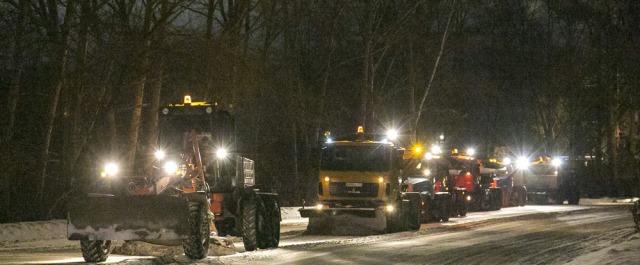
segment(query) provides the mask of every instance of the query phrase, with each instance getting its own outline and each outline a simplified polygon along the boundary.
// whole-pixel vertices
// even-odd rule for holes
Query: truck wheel
[[[638,201],[637,200],[631,208],[631,212],[633,217],[633,219],[635,226],[636,232],[640,232],[640,212],[639,214],[640,209],[639,208],[640,206]],[[84,255],[84,252],[83,253]]]
[[[406,230],[404,224],[407,222],[404,222],[406,218],[406,214],[402,212],[404,212],[404,210],[401,203],[401,205],[396,209],[396,211],[391,213],[387,213],[386,218],[386,229],[385,229],[387,233],[392,233]]]
[[[186,256],[191,259],[202,259],[207,257],[209,246],[210,228],[208,214],[208,208],[205,203],[195,202],[189,202],[188,206],[189,208],[189,216],[190,234],[188,238],[183,241],[183,249]]]
[[[83,257],[86,262],[102,262],[106,260],[110,252],[111,241],[107,240],[108,241],[96,240],[81,240],[80,245],[81,243],[81,248]]]
[[[527,191],[523,188],[518,191],[518,192],[520,200],[518,205],[521,206],[525,206],[527,202]]]
[[[280,231],[280,210],[277,202],[273,201],[266,201],[263,206],[259,212],[259,224],[258,239],[258,248],[264,249],[269,248],[277,248],[279,243]]]
[[[501,191],[499,190],[490,190],[489,199],[490,207],[489,205],[489,210],[500,210],[501,208],[501,204],[502,200],[501,195]]]
[[[572,192],[568,198],[568,203],[571,205],[578,205],[580,200],[580,198],[577,192]]]
[[[463,201],[460,205],[460,216],[465,217],[463,216],[467,216],[467,213],[469,206],[466,202]]]
[[[441,212],[440,221],[444,222],[448,222],[450,218],[450,208],[448,203],[444,202],[442,203],[441,204]]]
[[[312,234],[330,234],[333,228],[332,221],[330,217],[324,216],[316,216],[314,217],[309,217],[309,219],[307,227],[307,233]]]
[[[419,230],[421,225],[421,201],[419,198],[410,201],[409,213],[408,228],[411,230]]]
[[[255,199],[248,199],[243,202],[242,208],[242,227],[243,243],[246,251],[252,251],[256,250],[258,241],[258,237],[257,212],[257,205]]]
[[[480,204],[481,204],[481,209],[482,211],[486,211],[491,209],[491,204],[490,199],[484,198],[482,198],[482,200]]]

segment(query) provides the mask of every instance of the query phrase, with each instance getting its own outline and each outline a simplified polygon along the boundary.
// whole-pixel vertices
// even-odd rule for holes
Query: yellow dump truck
[[[355,222],[364,221],[371,230],[379,232],[389,232],[413,229],[420,229],[420,195],[416,192],[402,192],[403,170],[403,154],[405,150],[386,140],[373,140],[365,136],[361,126],[354,138],[327,142],[323,148],[320,168],[318,178],[318,200],[316,205],[300,209],[301,216],[309,219],[308,231],[314,233],[328,232],[332,230],[336,219],[347,219]]]

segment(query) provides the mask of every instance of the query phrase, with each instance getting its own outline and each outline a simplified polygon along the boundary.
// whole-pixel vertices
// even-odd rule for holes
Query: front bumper
[[[311,208],[300,208],[299,210],[301,217],[305,218],[314,217],[328,216],[345,215],[352,215],[362,217],[372,217],[370,218],[376,217],[376,211],[381,210],[377,208],[325,208],[321,209]]]

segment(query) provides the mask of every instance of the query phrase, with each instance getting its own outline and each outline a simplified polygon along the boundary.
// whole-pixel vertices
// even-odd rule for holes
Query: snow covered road
[[[611,260],[615,264],[627,264],[637,262],[640,251],[640,237],[634,233],[632,220],[626,206],[532,206],[508,208],[493,212],[470,213],[466,218],[453,218],[449,223],[437,224],[423,224],[420,231],[368,236],[305,235],[305,224],[300,222],[291,222],[283,227],[281,248],[254,252],[243,252],[241,243],[236,243],[237,254],[209,258],[196,263],[201,264],[344,264],[348,263],[371,264],[504,264],[560,264],[570,262],[577,264],[600,264]],[[21,264],[29,262],[51,264],[82,262],[80,251],[72,244],[61,242],[40,246],[36,243],[0,246],[0,264],[11,263]],[[183,257],[141,257],[112,255],[108,263],[137,264],[190,263]]]

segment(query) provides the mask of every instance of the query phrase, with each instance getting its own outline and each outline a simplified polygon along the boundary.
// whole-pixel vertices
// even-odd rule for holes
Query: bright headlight
[[[393,205],[386,205],[385,208],[386,211],[389,212],[393,212],[395,209]]]
[[[388,140],[394,141],[398,138],[399,134],[398,130],[396,129],[390,129],[386,131],[386,136]]]
[[[510,165],[512,162],[510,158],[509,157],[505,157],[503,160],[503,164]]]
[[[554,167],[560,167],[562,163],[562,160],[560,158],[556,157],[557,158],[553,158],[553,160],[551,162]]]
[[[470,156],[474,156],[476,151],[474,148],[467,148],[466,153],[466,154]]]
[[[423,172],[424,176],[430,176],[431,174],[431,170],[429,169],[425,169]]]
[[[178,166],[176,162],[172,161],[168,161],[164,163],[163,168],[163,169],[166,174],[174,174],[177,172],[178,168]]]
[[[218,148],[215,152],[217,159],[223,159],[227,158],[228,154],[228,151],[224,148]]]
[[[156,159],[157,160],[163,160],[166,156],[166,154],[164,150],[159,149],[154,152],[154,156]]]
[[[516,167],[519,169],[524,170],[528,169],[529,165],[529,162],[527,158],[525,157],[519,157],[516,161]]]
[[[104,166],[103,173],[104,171],[104,175],[108,177],[112,177],[118,174],[119,170],[119,167],[117,163],[113,162],[107,162]]]
[[[438,155],[442,153],[442,149],[440,145],[432,145],[431,149],[431,153],[436,154],[434,155]]]
[[[322,210],[324,207],[324,205],[322,204],[318,204],[314,207],[318,210]]]

